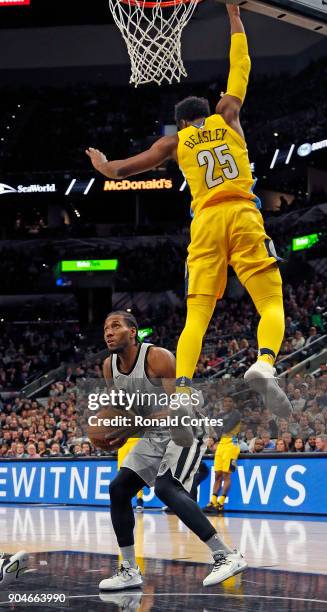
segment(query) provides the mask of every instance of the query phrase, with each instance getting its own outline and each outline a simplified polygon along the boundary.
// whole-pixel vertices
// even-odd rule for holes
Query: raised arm
[[[157,141],[147,150],[139,154],[123,160],[108,161],[105,155],[97,149],[91,148],[87,149],[86,153],[90,158],[94,168],[100,172],[105,176],[109,178],[123,178],[151,170],[159,165],[169,159],[176,159],[176,150],[179,139],[175,136],[166,136],[161,138]]]
[[[239,116],[240,110],[245,98],[248,82],[251,65],[248,49],[247,40],[243,24],[241,20],[239,7],[234,5],[227,5],[231,28],[230,67],[226,92],[216,106],[216,113],[221,114],[224,118],[226,122],[243,135],[239,120]]]

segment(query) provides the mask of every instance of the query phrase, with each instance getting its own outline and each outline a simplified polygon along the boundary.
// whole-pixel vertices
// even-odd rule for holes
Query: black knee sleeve
[[[146,483],[133,471],[127,468],[121,468],[117,475],[111,483],[109,487],[110,499],[110,508],[113,527],[120,547],[130,546],[134,544],[134,536],[133,532],[135,524],[134,514],[131,501],[136,494]]]
[[[193,531],[201,540],[205,542],[217,532],[213,527],[196,502],[190,496],[178,480],[174,479],[170,470],[163,475],[157,478],[155,484],[155,493],[168,507],[172,509],[185,525]]]

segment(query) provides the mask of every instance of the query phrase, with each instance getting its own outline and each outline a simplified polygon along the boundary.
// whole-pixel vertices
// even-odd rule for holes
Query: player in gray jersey
[[[167,384],[165,389],[160,379],[153,379],[153,372],[149,371],[148,356],[151,353],[150,359],[153,360],[153,356],[156,352],[160,355],[160,351],[164,351],[165,356],[171,354],[164,349],[159,349],[148,343],[137,343],[137,352],[131,370],[126,373],[122,372],[119,368],[119,357],[117,353],[112,354],[111,359],[108,358],[107,363],[109,366],[109,378],[107,373],[105,374],[107,386],[113,386],[118,390],[122,389],[132,397],[134,393],[137,397],[132,406],[134,414],[138,414],[144,417],[155,417],[158,412],[162,415],[163,411],[159,403],[159,398],[167,394]],[[169,426],[155,429],[153,426],[148,435],[154,436],[154,434],[162,436],[169,435]]]
[[[132,499],[140,489],[147,485],[154,486],[156,495],[209,547],[214,559],[213,569],[203,582],[204,586],[216,584],[244,570],[247,566],[241,554],[230,549],[221,539],[207,518],[189,494],[195,475],[206,447],[206,429],[195,428],[193,442],[187,447],[178,445],[172,440],[171,431],[159,432],[151,431],[134,446],[123,462],[120,470],[110,485],[111,517],[120,550],[122,561],[117,573],[110,578],[102,580],[99,585],[101,590],[113,591],[141,587],[143,583],[142,576],[135,559],[134,538],[135,521],[132,505]],[[141,387],[147,393],[165,391],[169,396],[173,392],[172,381],[175,381],[175,359],[172,353],[163,348],[138,343],[138,325],[133,315],[124,311],[114,311],[107,316],[104,326],[104,336],[110,355],[104,362],[103,373],[108,387],[134,392]],[[111,441],[114,448],[116,440]]]

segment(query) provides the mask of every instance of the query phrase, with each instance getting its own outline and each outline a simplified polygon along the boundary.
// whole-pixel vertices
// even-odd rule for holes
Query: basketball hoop
[[[181,76],[187,76],[181,56],[181,35],[184,28],[192,16],[196,6],[201,0],[161,0],[157,1],[129,0],[109,0],[109,5],[114,19],[125,41],[131,62],[131,73],[130,82],[136,86],[143,84],[154,82],[159,85],[165,80],[171,83],[175,80],[180,81]]]

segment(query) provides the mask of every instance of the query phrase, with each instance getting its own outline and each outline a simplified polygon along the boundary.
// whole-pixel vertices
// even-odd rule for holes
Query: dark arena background
[[[231,269],[224,298],[217,303],[196,370],[195,382],[211,384],[206,410],[212,417],[220,414],[224,396],[231,396],[242,415],[240,435],[241,453],[223,513],[210,515],[210,522],[232,547],[238,547],[247,559],[248,570],[206,590],[201,586],[212,558],[203,543],[172,513],[166,512],[152,489],[144,488],[144,511],[135,515],[136,555],[144,577],[144,590],[99,592],[98,583],[117,567],[118,549],[110,517],[109,485],[117,471],[117,453],[98,450],[90,443],[82,426],[78,389],[90,380],[102,384],[102,364],[108,353],[103,337],[104,317],[112,310],[124,310],[138,318],[140,339],[166,348],[174,352],[185,321],[184,270],[190,223],[190,192],[177,164],[169,162],[145,174],[121,180],[108,179],[93,170],[84,150],[91,146],[105,152],[109,159],[121,159],[147,149],[158,137],[175,133],[174,104],[188,95],[205,96],[213,110],[227,82],[230,32],[225,6],[211,0],[201,1],[182,36],[182,55],[188,76],[175,84],[130,86],[130,64],[123,39],[111,16],[107,0],[56,2],[39,0],[0,2],[0,285],[0,549],[11,555],[22,549],[29,553],[29,569],[9,586],[0,584],[0,609],[103,611],[126,610],[152,611],[323,611],[327,609],[326,532],[327,488],[327,122],[326,1],[316,0],[241,1],[240,5],[252,62],[250,81],[241,119],[267,231],[282,259],[286,332],[275,368],[293,408],[288,419],[279,418],[242,382],[244,372],[256,360],[258,314]],[[214,479],[213,456],[217,440],[210,438],[203,464],[209,469],[196,494],[201,508],[209,502]]]

